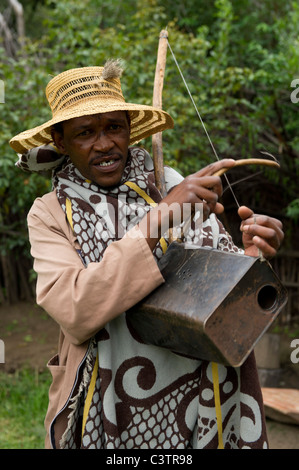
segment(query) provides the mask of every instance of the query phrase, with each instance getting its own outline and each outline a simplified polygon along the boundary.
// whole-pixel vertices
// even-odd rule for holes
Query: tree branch
[[[5,20],[4,16],[0,13],[0,35],[3,31],[4,47],[7,53],[10,57],[14,57],[15,49],[14,40],[11,32]]]
[[[14,11],[16,17],[17,23],[17,32],[18,40],[20,44],[20,46],[24,46],[25,32],[25,28],[24,13],[22,4],[17,0],[9,0],[10,5]]]

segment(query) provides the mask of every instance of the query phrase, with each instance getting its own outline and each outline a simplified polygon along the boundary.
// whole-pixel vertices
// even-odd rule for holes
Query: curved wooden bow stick
[[[220,176],[225,173],[230,169],[241,166],[248,165],[258,165],[269,166],[279,168],[280,166],[278,162],[270,160],[265,159],[253,158],[249,158],[247,159],[242,159],[236,160],[234,165],[232,167],[226,168],[225,167],[219,170],[212,175],[216,176]]]
[[[186,87],[192,101],[194,105],[200,120],[206,133],[217,160],[220,160],[214,147],[193,99],[180,69],[168,42],[168,33],[165,29],[160,32],[154,84],[153,97],[153,106],[162,109],[162,96],[164,79],[166,63],[167,49],[169,47]],[[164,172],[162,138],[162,132],[152,135],[152,145],[155,174],[156,184],[162,195],[162,197],[166,197],[166,192]],[[250,158],[248,159],[244,159],[236,160],[234,166],[229,168],[223,168],[215,173],[213,174],[216,176],[220,176],[226,173],[231,168],[246,165],[254,165],[270,166],[279,168],[281,166],[276,161],[267,159]],[[226,177],[227,183],[238,206],[239,204],[229,182]]]

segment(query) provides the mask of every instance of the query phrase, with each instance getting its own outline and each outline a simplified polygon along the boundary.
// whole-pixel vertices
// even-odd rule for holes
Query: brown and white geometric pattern
[[[80,375],[79,392],[71,401],[72,409],[61,443],[62,448],[132,448],[170,449],[189,448],[217,448],[219,443],[213,379],[210,362],[186,358],[164,349],[142,343],[136,336],[127,322],[125,312],[106,325],[93,340],[95,344],[86,360],[85,367]],[[124,183],[128,181],[134,182],[157,203],[162,198],[155,186],[152,160],[145,150],[137,148],[131,148],[123,179],[118,187],[107,190],[85,180],[67,158],[53,180],[61,207],[66,211],[66,198],[71,199],[74,230],[77,236],[86,268],[90,262],[100,262],[104,252],[108,245],[122,236],[122,232],[138,222],[150,208],[149,204]],[[262,399],[254,359],[252,354],[241,368],[218,366],[219,376],[219,391],[221,407],[223,444],[225,448],[260,448],[267,447]],[[190,232],[190,236],[204,246],[235,252],[239,251],[217,218],[213,215],[202,224],[199,231]],[[96,355],[98,359],[97,379],[82,438],[82,415],[86,396]],[[182,179],[176,172],[166,169],[168,188],[176,184]],[[157,260],[162,256],[162,248],[159,244],[153,254]]]
[[[97,340],[97,349],[93,354],[98,356],[99,363],[96,383],[83,434],[80,448],[139,448],[148,449],[211,448],[217,447],[219,442],[211,363],[183,357],[169,351],[142,343],[133,332],[124,314],[109,323],[101,332]],[[114,207],[118,215],[123,209],[118,198],[123,195],[131,207],[117,219],[118,223],[136,224],[151,207],[147,202],[123,183],[133,181],[157,203],[162,199],[155,186],[152,161],[143,149],[130,149],[130,156],[120,186],[108,191],[84,180],[69,161],[56,176],[58,197],[64,209],[66,196],[72,200],[73,223],[87,268],[89,262],[100,261],[107,246],[117,238],[115,223],[108,208]],[[252,375],[242,380],[242,370],[219,366],[219,378],[224,446],[228,448],[251,447],[262,447],[267,445],[257,376]],[[191,233],[198,238],[201,245],[235,252],[239,251],[218,219],[213,215],[200,227],[200,233]],[[163,252],[159,245],[153,255],[158,260]],[[68,441],[64,438],[64,445],[68,448]]]

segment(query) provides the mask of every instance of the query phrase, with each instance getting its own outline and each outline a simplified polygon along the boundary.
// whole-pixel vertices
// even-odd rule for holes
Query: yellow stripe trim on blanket
[[[153,207],[156,207],[158,204],[143,190],[136,184],[132,182],[128,181],[129,182],[125,182],[125,184],[135,191]]]
[[[66,211],[67,219],[73,231],[72,211],[71,203],[70,199],[66,198]]]
[[[89,386],[88,391],[84,405],[83,417],[82,422],[82,439],[84,432],[86,423],[92,399],[93,396],[96,383],[99,364],[98,354],[97,354],[95,363],[92,374],[91,380]]]
[[[158,204],[143,190],[136,184],[132,182],[129,181],[124,183],[138,194],[147,202],[153,207],[156,207]],[[163,253],[165,253],[167,249],[167,245],[166,241],[163,237],[160,239],[160,243],[162,248]]]
[[[218,449],[224,449],[223,440],[222,418],[221,405],[220,396],[219,381],[218,364],[213,362],[211,364],[212,370],[212,374],[214,391],[214,395],[215,407],[217,424],[218,436]]]

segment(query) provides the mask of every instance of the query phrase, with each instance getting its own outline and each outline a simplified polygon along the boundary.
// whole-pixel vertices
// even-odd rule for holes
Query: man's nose
[[[109,151],[114,145],[114,144],[110,137],[103,131],[102,131],[97,134],[96,139],[93,145],[94,149],[103,153]]]

